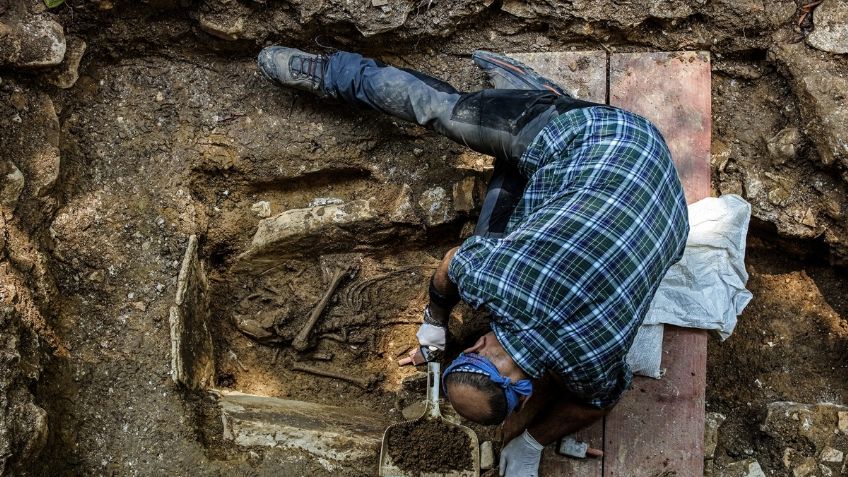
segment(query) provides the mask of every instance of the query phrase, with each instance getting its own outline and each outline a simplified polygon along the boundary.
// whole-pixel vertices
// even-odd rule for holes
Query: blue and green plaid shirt
[[[542,130],[519,160],[518,169],[530,180],[502,238],[474,236],[464,242],[450,263],[449,275],[465,301],[475,308],[485,307],[493,314],[492,329],[513,360],[531,377],[540,378],[546,370],[560,375],[575,396],[599,408],[614,404],[629,386],[633,375],[624,359],[664,274],[682,255],[688,233],[687,207],[680,182],[661,133],[645,118],[616,108],[598,106],[569,111],[556,117]]]

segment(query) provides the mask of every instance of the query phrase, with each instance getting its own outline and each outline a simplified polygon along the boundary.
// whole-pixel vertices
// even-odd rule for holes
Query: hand
[[[523,434],[511,440],[501,451],[499,466],[499,477],[538,477],[538,470],[541,458],[542,451],[544,447],[540,444],[525,430]]]
[[[445,327],[440,326],[427,323],[423,323],[419,328],[416,335],[421,346],[434,347],[441,351],[445,351],[446,339],[446,331]]]

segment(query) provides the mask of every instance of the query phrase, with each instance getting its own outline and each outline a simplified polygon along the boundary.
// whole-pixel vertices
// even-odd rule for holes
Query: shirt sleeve
[[[496,239],[479,236],[472,236],[465,240],[453,257],[448,268],[448,277],[457,286],[461,298],[468,304],[476,309],[481,306],[484,298],[479,292],[480,288],[479,280],[481,268],[489,256],[496,249],[500,239]]]
[[[623,362],[598,375],[594,379],[581,377],[584,373],[578,372],[564,377],[564,386],[579,399],[587,404],[602,410],[617,403],[629,388],[632,381],[632,372],[627,364]]]

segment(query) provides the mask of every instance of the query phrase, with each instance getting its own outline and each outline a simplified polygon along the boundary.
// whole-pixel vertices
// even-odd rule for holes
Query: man
[[[501,453],[500,476],[536,476],[543,446],[587,426],[607,413],[628,387],[633,376],[624,359],[665,271],[681,257],[688,232],[687,211],[682,189],[662,136],[647,120],[623,110],[573,99],[557,85],[510,58],[478,50],[472,58],[486,72],[496,88],[462,94],[446,83],[418,72],[391,67],[353,53],[339,52],[329,56],[313,55],[289,48],[270,47],[259,53],[259,69],[272,81],[418,123],[477,151],[496,157],[495,168],[474,235],[446,254],[430,281],[430,302],[417,335],[421,348],[407,360],[419,365],[445,347],[447,318],[459,300],[492,313],[491,329],[444,370],[445,394],[460,415],[483,424],[504,424],[505,446]]]

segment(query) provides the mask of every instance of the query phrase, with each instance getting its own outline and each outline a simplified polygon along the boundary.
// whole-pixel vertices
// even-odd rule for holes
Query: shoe
[[[278,46],[272,46],[263,49],[258,56],[257,61],[259,69],[266,78],[277,84],[310,92],[322,97],[327,95],[323,88],[325,71],[329,60],[326,56],[310,54],[297,49]]]
[[[559,95],[570,96],[559,85],[535,72],[532,68],[512,58],[483,50],[475,50],[472,55],[473,62],[484,71],[495,88],[501,89],[546,90]]]

